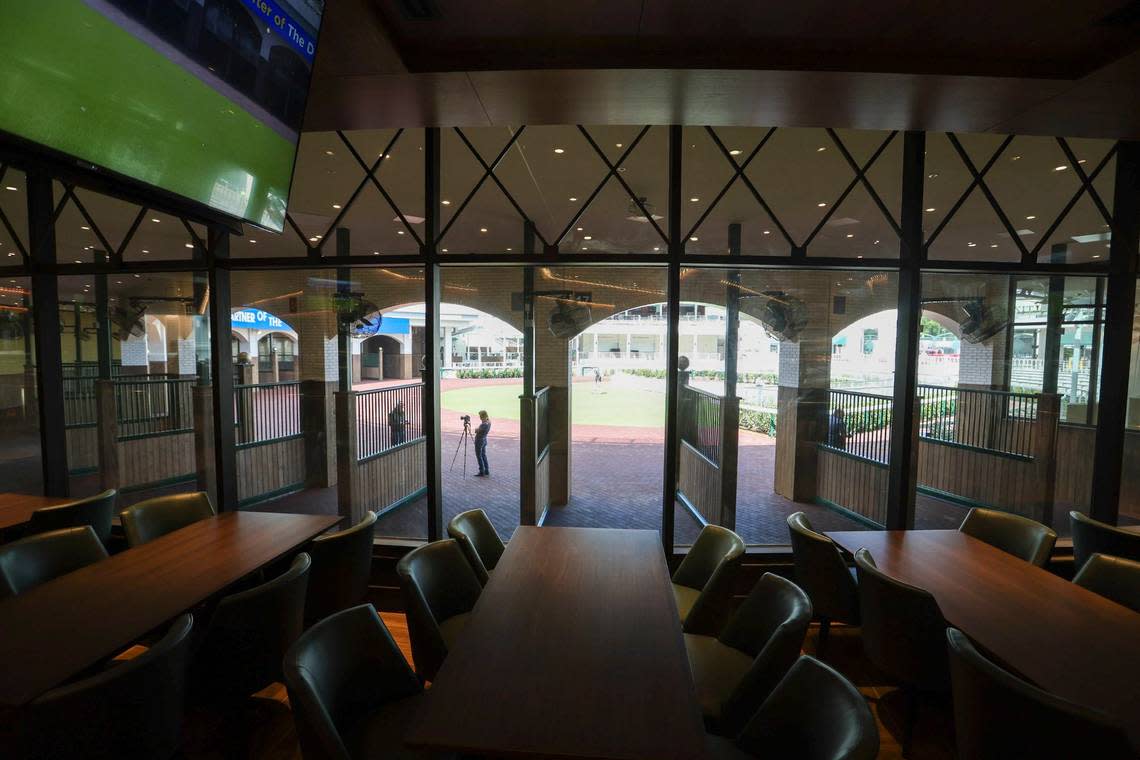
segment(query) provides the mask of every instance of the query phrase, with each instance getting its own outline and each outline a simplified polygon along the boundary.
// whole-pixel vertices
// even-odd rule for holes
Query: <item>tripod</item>
[[[461,447],[462,446],[464,457],[462,474],[464,479],[466,476],[467,450],[468,443],[471,438],[471,427],[469,419],[464,419],[463,426],[463,430],[460,441],[457,445],[451,466],[449,471],[453,471]]]

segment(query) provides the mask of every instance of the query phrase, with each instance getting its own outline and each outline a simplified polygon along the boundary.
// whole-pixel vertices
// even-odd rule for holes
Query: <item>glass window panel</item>
[[[27,220],[27,205],[25,182],[23,173],[8,167],[0,179],[0,210],[6,218],[11,229],[0,221],[0,259],[6,266],[16,263],[11,259],[18,259],[21,245],[26,250],[28,243]]]
[[[365,171],[335,132],[304,132],[300,140],[289,201],[289,215],[308,239],[325,235],[340,209],[365,177]],[[380,151],[361,156],[366,163],[375,161]],[[311,241],[314,246],[319,241]]]
[[[580,131],[574,126],[532,126],[526,128],[512,149],[511,160],[502,163],[496,173],[535,225],[538,233],[553,245],[578,210],[582,208],[593,191],[606,176],[608,169]]]
[[[31,293],[29,278],[6,278],[0,286],[0,405],[0,410],[4,423],[0,432],[0,474],[4,479],[5,489],[13,492],[37,494],[43,491],[40,439]]]
[[[898,236],[885,215],[874,201],[865,187],[860,183],[854,187],[829,218],[809,246],[808,253],[813,256],[856,258],[897,258],[899,254]]]
[[[1122,526],[1131,526],[1140,525],[1140,469],[1134,465],[1140,460],[1140,302],[1135,307],[1129,368],[1128,387],[1124,449],[1122,454],[1124,463],[1121,479],[1118,524]]]
[[[1016,262],[1021,260],[1021,252],[983,193],[976,186],[932,242],[928,242],[928,254],[930,259],[960,261],[967,260]],[[1029,246],[1033,231],[1023,227],[1016,230]],[[927,236],[934,230],[927,227]]]

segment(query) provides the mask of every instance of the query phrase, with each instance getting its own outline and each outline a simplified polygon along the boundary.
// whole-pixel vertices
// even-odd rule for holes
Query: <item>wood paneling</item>
[[[482,754],[577,758],[694,758],[704,756],[704,733],[660,541],[657,531],[522,527],[516,531],[455,647],[451,650],[406,738],[409,744]]]
[[[1069,700],[1101,710],[1114,717],[1129,731],[1133,742],[1140,746],[1140,627],[1140,616],[1128,609],[958,531],[828,532],[829,536],[847,551],[868,548],[882,572],[932,592],[948,622],[964,631],[984,649],[1044,689]]]
[[[353,471],[353,524],[368,510],[380,510],[415,493],[425,487],[425,441],[421,439],[395,449],[381,455],[357,464]]]
[[[159,482],[194,474],[197,470],[194,435],[193,431],[172,435],[159,435],[122,441],[118,442],[119,489]]]
[[[340,521],[340,517],[246,512],[229,512],[191,525],[48,582],[24,594],[0,603],[0,694],[0,705],[19,706],[216,594],[242,578],[299,547]]]
[[[883,465],[833,451],[820,446],[818,460],[818,498],[839,506],[864,517],[879,525],[886,525],[889,468]]]
[[[919,443],[917,481],[919,485],[948,493],[969,501],[1006,510],[1045,522],[1051,521],[1051,501],[1045,502],[1044,483],[1037,477],[1038,469],[1035,462],[1012,458],[922,439]]]
[[[689,443],[682,441],[680,447],[678,473],[678,490],[707,522],[718,525],[722,523],[721,508],[721,479],[720,468],[697,452]]]
[[[292,486],[302,486],[305,479],[305,451],[303,437],[238,449],[236,453],[237,461],[237,493],[239,501],[245,501],[262,495],[275,493]]]
[[[98,431],[96,427],[78,427],[67,429],[66,434],[68,467],[71,472],[81,471],[93,469],[99,467]]]

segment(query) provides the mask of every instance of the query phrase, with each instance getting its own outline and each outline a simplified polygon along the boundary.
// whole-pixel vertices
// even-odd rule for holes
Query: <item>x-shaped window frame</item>
[[[21,240],[9,218],[0,206],[0,222],[7,231],[21,256],[24,267],[29,265],[29,255],[25,243]],[[0,163],[0,182],[2,182],[7,173],[9,167],[6,164]]]

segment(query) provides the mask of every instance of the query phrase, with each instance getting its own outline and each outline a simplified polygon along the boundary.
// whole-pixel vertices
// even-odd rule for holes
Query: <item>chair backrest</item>
[[[706,525],[672,576],[672,583],[701,591],[684,620],[684,631],[691,633],[714,635],[724,625],[731,613],[731,599],[738,568],[744,557],[745,543],[735,532],[719,526]]]
[[[33,512],[28,524],[28,534],[32,535],[52,530],[88,525],[92,527],[101,543],[107,547],[110,538],[117,493],[116,489],[110,489],[94,496],[55,506],[42,508]]]
[[[418,693],[422,686],[371,604],[365,604],[335,613],[314,625],[297,640],[284,657],[284,677],[299,741],[305,760],[349,760],[350,756],[342,737],[353,727],[354,721],[376,710],[385,702]]]
[[[485,584],[505,550],[505,546],[485,512],[480,508],[459,513],[448,523],[447,530],[449,536],[459,542],[461,548],[473,568],[481,583]]]
[[[819,660],[806,655],[799,657],[744,729],[736,741],[739,747],[759,757],[797,758],[801,760],[873,760],[879,751],[879,733],[873,716],[863,696],[846,678]]]
[[[794,513],[787,518],[793,553],[796,580],[811,600],[815,615],[823,618],[857,625],[859,621],[859,603],[857,586],[837,545],[829,538],[813,529],[803,511]]]
[[[396,564],[409,627],[409,635],[417,674],[426,680],[433,680],[447,653],[447,649],[439,625],[455,615],[471,612],[482,590],[482,586],[457,542],[451,538],[422,545],[405,556]]]
[[[372,571],[373,540],[376,517],[374,512],[368,511],[360,522],[346,530],[322,536],[312,541],[307,550],[312,560],[305,605],[305,621],[308,626],[333,613],[362,603],[367,595]]]
[[[975,760],[996,760],[1016,757],[1091,758],[1110,760],[1136,757],[1123,731],[1111,723],[1106,716],[1043,691],[1010,674],[981,655],[961,631],[951,628],[946,633],[950,659],[958,756]]]
[[[137,546],[198,521],[216,515],[207,492],[194,492],[162,496],[138,502],[121,512],[121,520],[129,545]]]
[[[1140,562],[1097,553],[1092,555],[1074,577],[1073,582],[1085,588],[1140,613]]]
[[[0,598],[16,596],[52,579],[108,557],[106,550],[91,527],[85,525],[41,533],[0,546]]]
[[[137,657],[114,665],[88,678],[53,689],[34,700],[27,708],[27,756],[47,760],[53,758],[170,758],[179,750],[184,701],[187,661],[193,617],[186,613],[175,620],[164,637]]]
[[[276,681],[281,681],[282,657],[303,631],[303,616],[310,560],[309,554],[300,553],[293,560],[288,570],[277,577],[250,589],[224,597],[218,604],[196,649],[190,684],[192,698],[197,701],[231,698],[242,699]]]
[[[1070,516],[1076,570],[1080,570],[1092,554],[1099,553],[1140,561],[1140,535],[1119,529],[1109,524],[1093,519],[1078,511],[1071,511]]]
[[[973,507],[960,525],[960,531],[1042,568],[1048,561],[1058,535],[1045,525],[1023,516],[997,510]]]
[[[794,583],[772,573],[765,573],[755,585],[718,637],[721,643],[751,655],[754,659],[753,664],[721,708],[720,728],[725,735],[735,735],[762,704],[799,656],[812,615],[812,606],[807,594]]]
[[[855,555],[858,578],[864,648],[870,660],[890,676],[914,688],[931,691],[944,691],[950,686],[945,643],[946,622],[936,600],[928,591],[902,582],[881,573],[867,549],[860,549]]]

